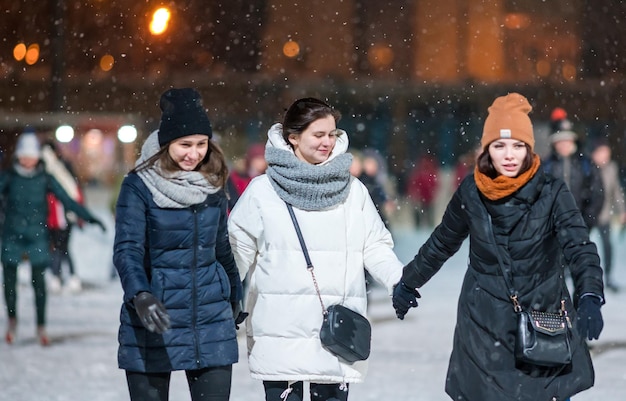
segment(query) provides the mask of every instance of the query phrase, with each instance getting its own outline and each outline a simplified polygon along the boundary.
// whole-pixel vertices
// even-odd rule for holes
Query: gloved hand
[[[231,307],[233,312],[233,316],[235,320],[235,327],[237,331],[241,322],[242,324],[249,314],[249,313],[243,311],[240,301],[234,301],[232,302],[231,303]]]
[[[601,301],[598,297],[591,295],[585,295],[580,299],[577,311],[577,326],[580,334],[583,338],[587,338],[589,340],[598,339],[604,325],[600,307],[601,309]]]
[[[145,328],[152,332],[161,334],[170,328],[170,318],[168,313],[163,304],[149,292],[139,292],[133,299],[133,303],[140,319]]]
[[[405,315],[411,307],[417,307],[418,305],[417,298],[421,298],[420,293],[415,289],[409,287],[401,281],[395,285],[393,291],[392,304],[396,312],[396,316],[401,320],[403,320]]]

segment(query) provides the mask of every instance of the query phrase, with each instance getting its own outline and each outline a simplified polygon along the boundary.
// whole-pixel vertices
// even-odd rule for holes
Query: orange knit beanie
[[[488,109],[488,115],[485,121],[481,143],[482,148],[485,149],[492,142],[498,139],[514,139],[522,141],[529,145],[532,151],[535,143],[532,124],[528,115],[532,107],[524,96],[517,93],[510,93],[510,94],[496,98],[492,105]]]

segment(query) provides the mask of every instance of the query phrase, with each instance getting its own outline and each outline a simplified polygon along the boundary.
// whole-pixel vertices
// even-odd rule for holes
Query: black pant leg
[[[186,371],[187,380],[188,382],[192,401],[228,401],[230,397],[232,374],[232,365],[210,368]]]
[[[348,397],[348,383],[324,384],[310,383],[310,389],[311,401],[347,401]]]
[[[4,294],[8,316],[12,318],[16,317],[17,299],[18,264],[9,263],[2,266],[3,272],[3,280]]]
[[[134,372],[126,371],[127,382],[131,401],[168,401],[171,372],[157,373],[152,373]]]
[[[303,381],[296,382],[289,386],[289,383],[286,381],[262,381],[265,389],[266,401],[303,401]],[[281,395],[291,387],[291,390],[288,394],[287,398],[281,398]]]

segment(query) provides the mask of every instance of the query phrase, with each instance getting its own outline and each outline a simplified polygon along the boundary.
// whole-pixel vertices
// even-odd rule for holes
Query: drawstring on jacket
[[[286,390],[281,393],[280,398],[282,400],[286,400],[293,389],[292,388],[292,384],[295,382],[290,381],[289,383],[288,381],[288,386]]]
[[[280,398],[282,400],[286,400],[293,389],[292,389],[291,385],[296,382],[288,382],[288,386],[286,390],[281,393]],[[339,389],[341,391],[348,391],[348,385],[344,382],[340,384]]]

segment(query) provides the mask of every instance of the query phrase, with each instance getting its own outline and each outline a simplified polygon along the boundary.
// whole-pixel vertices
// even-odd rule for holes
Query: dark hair
[[[478,171],[493,179],[500,175],[496,170],[492,162],[489,153],[487,146],[477,158],[477,167]],[[518,175],[523,173],[530,169],[533,164],[534,160],[534,154],[528,144],[524,143],[527,151],[526,157],[524,159]]]
[[[338,122],[341,118],[341,114],[327,103],[321,100],[314,98],[303,98],[295,101],[286,112],[283,121],[283,137],[286,143],[290,144],[288,139],[290,134],[300,135],[312,122],[330,115]]]
[[[224,154],[218,144],[209,139],[207,153],[202,161],[196,167],[194,171],[200,172],[213,186],[218,187],[225,188],[226,183],[228,176],[228,169]],[[171,143],[162,147],[158,152],[135,168],[130,172],[135,172],[149,168],[159,161],[161,169],[166,172],[175,172],[180,171],[180,167],[170,156],[168,150]]]

